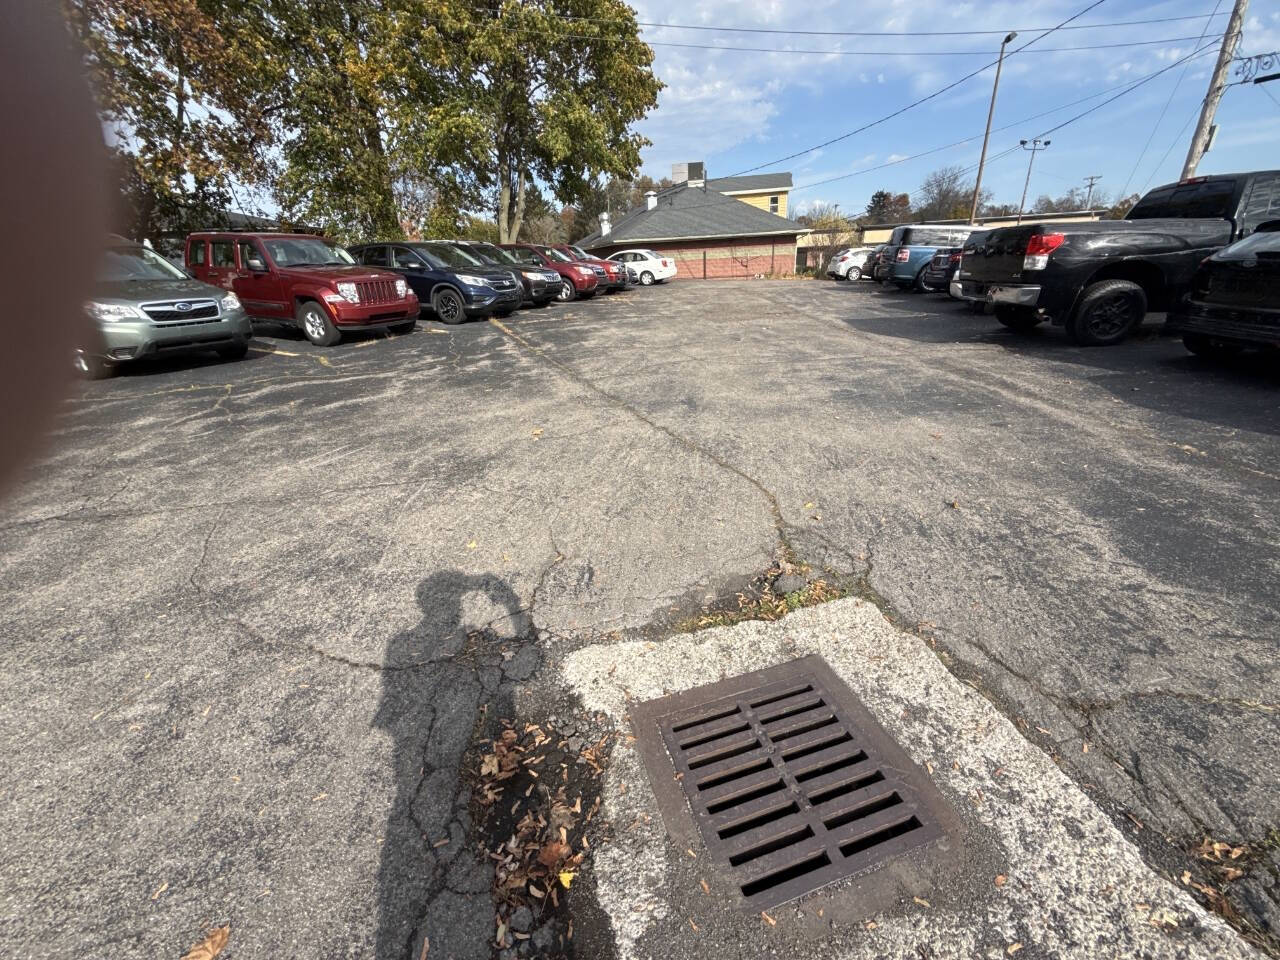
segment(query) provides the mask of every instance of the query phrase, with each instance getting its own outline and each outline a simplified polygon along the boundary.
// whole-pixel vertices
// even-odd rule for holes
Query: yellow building
[[[732,196],[757,208],[784,217],[788,217],[788,196],[793,184],[791,173],[787,172],[719,178],[706,180],[707,187],[727,196]]]

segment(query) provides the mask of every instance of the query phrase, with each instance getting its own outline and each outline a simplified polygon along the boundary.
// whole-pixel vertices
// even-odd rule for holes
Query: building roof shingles
[[[727,177],[707,180],[706,183],[709,188],[723,193],[730,193],[742,191],[761,191],[775,189],[785,189],[789,190],[792,186],[792,174],[788,172]]]
[[[773,214],[742,201],[707,188],[678,185],[659,194],[655,209],[640,208],[627,214],[603,237],[598,230],[578,242],[588,250],[594,246],[649,243],[660,241],[748,236],[807,232],[807,228],[789,219]]]

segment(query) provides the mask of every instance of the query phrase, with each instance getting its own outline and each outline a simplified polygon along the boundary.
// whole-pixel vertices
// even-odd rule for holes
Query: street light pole
[[[976,176],[969,221],[971,225],[975,223],[979,204],[982,179],[993,117],[1005,48],[1017,36],[1017,32],[1010,32],[1004,39],[1001,45],[986,124],[979,164]]]
[[[1020,140],[1020,144],[1024,150],[1030,150],[1030,155],[1027,174],[1016,223],[1021,223],[1024,208],[1034,159],[1036,152],[1045,149],[1050,145],[1051,141],[1047,140],[1042,141],[1037,138],[1030,141],[1026,140]]]

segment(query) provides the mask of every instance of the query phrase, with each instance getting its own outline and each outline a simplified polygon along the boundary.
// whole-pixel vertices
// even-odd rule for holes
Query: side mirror
[[[258,258],[250,258],[247,262],[247,268],[251,271],[257,273],[263,273],[268,272],[264,261]]]

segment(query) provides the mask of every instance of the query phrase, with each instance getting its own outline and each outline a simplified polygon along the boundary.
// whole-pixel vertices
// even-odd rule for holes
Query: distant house
[[[679,278],[718,278],[786,274],[794,272],[797,239],[809,230],[784,216],[792,178],[789,173],[705,180],[701,162],[673,166],[675,185],[660,192],[649,191],[644,206],[623,215],[615,224],[607,214],[600,217],[600,228],[577,243],[599,257],[631,247],[648,248],[675,260]]]

